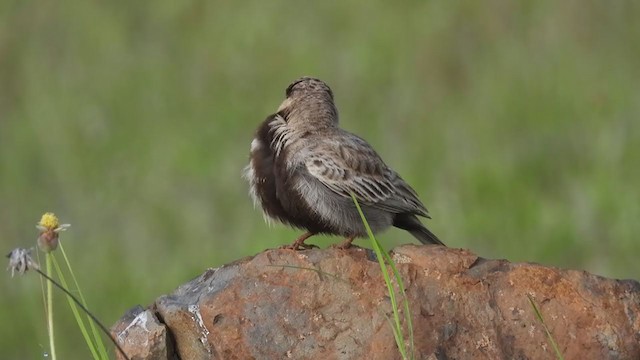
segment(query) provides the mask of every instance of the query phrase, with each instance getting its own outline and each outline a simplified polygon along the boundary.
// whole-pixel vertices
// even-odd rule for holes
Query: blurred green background
[[[109,325],[134,304],[147,304],[209,268],[290,242],[301,232],[280,226],[269,228],[250,200],[241,176],[255,127],[283,100],[285,86],[300,75],[314,75],[333,87],[343,127],[364,137],[416,189],[434,217],[427,225],[450,246],[468,248],[482,256],[574,268],[616,278],[639,278],[640,230],[640,4],[632,1],[469,1],[453,2],[415,1],[388,3],[248,1],[6,1],[0,2],[0,242],[3,251],[35,245],[35,224],[46,210],[73,226],[62,238],[90,306]],[[48,346],[39,284],[36,274],[11,280],[7,272],[0,279],[0,348],[4,359],[40,359]],[[62,295],[56,296],[59,357],[67,359],[90,358]],[[394,228],[379,237],[388,247],[416,241],[406,233]],[[326,246],[340,239],[319,236],[310,242]]]

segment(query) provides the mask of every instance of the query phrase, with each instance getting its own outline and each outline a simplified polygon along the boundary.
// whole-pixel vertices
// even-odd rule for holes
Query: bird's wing
[[[394,213],[408,212],[423,216],[428,217],[428,211],[418,198],[414,190],[401,179],[399,175],[387,167],[379,156],[367,142],[351,134],[340,139],[333,138],[317,144],[305,161],[305,166],[308,173],[338,195],[349,198],[354,194],[360,203],[379,208]]]

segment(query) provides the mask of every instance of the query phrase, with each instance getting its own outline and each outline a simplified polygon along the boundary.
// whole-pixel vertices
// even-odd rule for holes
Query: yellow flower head
[[[53,230],[59,227],[59,221],[57,217],[56,217],[54,213],[44,213],[46,214],[42,215],[41,219],[38,225],[42,226],[48,230]]]
[[[65,231],[71,226],[68,224],[59,224],[58,218],[52,213],[45,213],[36,227],[40,232],[38,239],[38,244],[41,250],[48,252],[55,250],[57,248],[59,240],[59,232]]]

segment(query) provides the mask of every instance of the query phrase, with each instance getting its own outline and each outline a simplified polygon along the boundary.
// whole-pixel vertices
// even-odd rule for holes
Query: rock
[[[164,359],[173,357],[170,351],[147,350],[150,344],[163,343],[171,345],[170,338],[175,338],[175,351],[180,359],[401,359],[389,320],[393,318],[391,302],[373,251],[355,247],[347,250],[315,249],[302,251],[270,250],[206,272],[168,295],[162,296],[145,313],[148,318],[155,316],[163,322],[140,332],[130,316],[124,316],[114,328],[114,333],[132,357],[144,353],[150,358]],[[468,251],[437,246],[404,245],[394,249],[392,255],[405,285],[413,324],[416,359],[554,359],[555,353],[542,323],[538,319],[528,297],[537,305],[547,326],[565,359],[640,359],[640,283],[630,280],[611,280],[581,271],[563,270],[534,264],[482,259]],[[143,349],[137,350],[130,344],[139,344]],[[164,335],[158,334],[155,329],[165,330]]]
[[[124,315],[116,325],[111,329],[111,335],[118,343],[126,353],[130,360],[147,359],[178,360],[176,356],[165,325],[159,321],[154,312],[148,309],[146,310],[139,306],[137,306]],[[116,350],[117,359],[126,359]]]

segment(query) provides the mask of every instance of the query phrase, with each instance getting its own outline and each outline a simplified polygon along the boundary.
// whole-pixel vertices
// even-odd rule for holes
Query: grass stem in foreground
[[[404,286],[399,273],[388,253],[384,250],[375,237],[354,194],[351,192],[351,196],[362,220],[377,257],[389,295],[394,315],[393,322],[391,322],[395,340],[399,351],[404,359],[415,359],[413,332],[411,316],[405,292]],[[400,319],[398,306],[393,285],[389,276],[385,261],[387,262],[392,269],[400,290],[404,297],[405,319],[409,328],[409,337],[411,356],[408,356],[406,347],[404,341],[404,335]]]
[[[50,355],[52,360],[56,360],[55,339],[54,335],[53,316],[53,301],[52,297],[53,293],[52,288],[52,283],[47,281],[47,293],[46,300],[47,306],[46,310],[47,314],[47,328],[49,340],[49,349]],[[46,253],[46,273],[45,277],[49,278],[52,273],[52,253]]]
[[[557,359],[564,360],[564,358],[557,345],[553,337],[544,320],[540,311],[531,296],[527,294],[528,299],[538,319],[542,325],[551,344],[556,354]]]
[[[88,332],[83,320],[78,311],[77,307],[75,303],[71,298],[67,296],[67,300],[71,309],[78,326],[90,351],[91,351],[92,355],[95,360],[103,359],[108,360],[108,355],[105,354],[104,356],[100,357],[97,352],[96,347]],[[59,279],[62,286],[68,289],[69,287],[66,281],[64,274],[61,269],[56,258],[52,256],[54,266]]]
[[[37,272],[48,281],[49,286],[54,285],[62,291],[76,303],[78,307],[80,307],[110,339],[116,347],[117,349],[126,360],[129,360],[129,358],[121,347],[117,342],[111,335],[109,331],[86,307],[82,305],[80,301],[64,287],[49,276],[38,269],[32,269]]]

